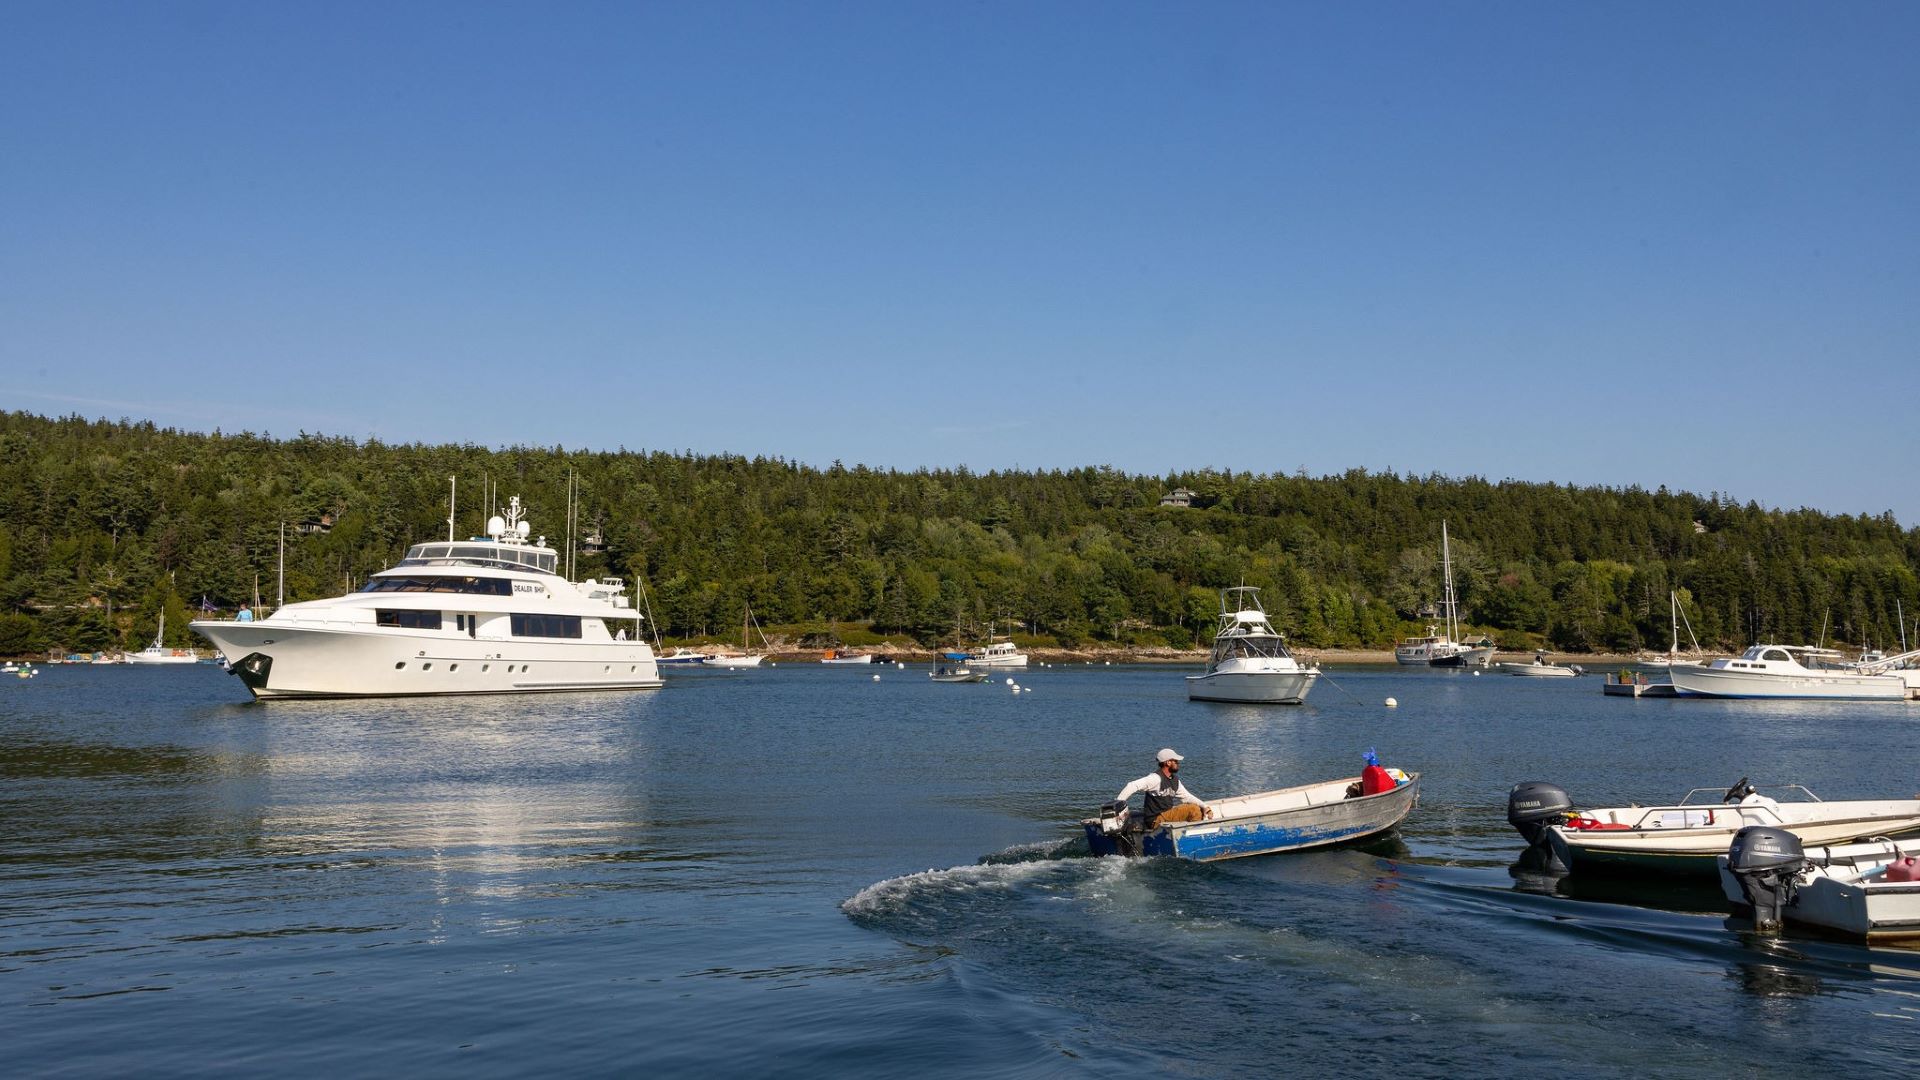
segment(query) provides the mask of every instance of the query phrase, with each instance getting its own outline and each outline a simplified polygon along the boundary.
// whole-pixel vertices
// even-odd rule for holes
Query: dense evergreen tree
[[[552,545],[563,545],[569,475],[580,493],[577,533],[600,541],[577,559],[577,576],[612,575],[645,582],[664,633],[676,637],[736,635],[744,603],[766,624],[870,629],[935,644],[1014,624],[1043,643],[1194,644],[1210,634],[1219,586],[1261,585],[1278,625],[1309,647],[1383,647],[1419,626],[1439,594],[1439,522],[1450,521],[1457,586],[1469,626],[1514,646],[1577,650],[1663,648],[1670,638],[1668,592],[1678,590],[1701,644],[1728,649],[1758,639],[1895,645],[1920,612],[1920,531],[1881,517],[1764,510],[1723,496],[1352,471],[1327,477],[1210,470],[1144,478],[1104,467],[1028,472],[812,468],[779,459],[683,453],[402,445],[327,437],[183,432],[144,424],[0,413],[0,653],[143,646],[164,608],[169,644],[190,644],[186,621],[204,605],[224,611],[276,591],[281,528],[287,526],[286,599],[335,595],[395,561],[410,543],[447,536],[448,478],[459,478],[459,534],[476,534],[488,511],[477,493],[519,494]],[[1176,486],[1198,493],[1192,509],[1157,505]]]

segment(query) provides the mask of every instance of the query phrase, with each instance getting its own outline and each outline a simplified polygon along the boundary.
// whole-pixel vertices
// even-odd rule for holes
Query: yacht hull
[[[232,659],[230,668],[258,699],[366,697],[652,689],[663,685],[650,647],[638,641],[593,642],[478,638],[434,632],[314,625],[270,620],[250,622],[199,621],[191,625]]]

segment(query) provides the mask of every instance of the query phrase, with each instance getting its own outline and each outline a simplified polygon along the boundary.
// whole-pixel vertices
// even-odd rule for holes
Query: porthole
[[[490,664],[483,664],[482,669],[482,673],[486,673],[490,671]]]
[[[426,662],[422,664],[422,670],[425,671],[430,670],[432,666],[432,662]]]
[[[450,664],[449,671],[453,672],[458,670],[458,662]]]
[[[400,662],[396,662],[395,666],[395,670],[403,670],[406,666],[406,662],[402,661]]]

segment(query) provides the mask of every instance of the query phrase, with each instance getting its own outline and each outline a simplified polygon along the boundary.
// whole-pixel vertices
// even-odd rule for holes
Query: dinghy
[[[1751,913],[1758,931],[1776,932],[1785,922],[1876,944],[1887,942],[1920,942],[1920,844],[1909,843],[1906,848],[1886,837],[1849,845],[1803,848],[1792,832],[1758,827],[1741,830],[1728,851],[1716,859],[1723,892],[1739,911]]]

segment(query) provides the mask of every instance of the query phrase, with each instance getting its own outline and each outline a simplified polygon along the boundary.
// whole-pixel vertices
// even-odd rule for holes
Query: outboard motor
[[[1798,883],[1798,875],[1807,863],[1799,838],[1789,830],[1766,826],[1745,826],[1735,834],[1728,852],[1728,866],[1738,882],[1744,897],[1753,908],[1756,930],[1774,933],[1780,929],[1785,909],[1792,903]]]
[[[1099,817],[1100,831],[1105,834],[1112,835],[1121,832],[1126,828],[1129,816],[1128,804],[1124,801],[1115,801],[1103,805]]]
[[[1547,826],[1564,822],[1573,807],[1569,796],[1562,788],[1546,782],[1534,781],[1517,784],[1511,789],[1508,799],[1507,820],[1532,847],[1547,849]]]

